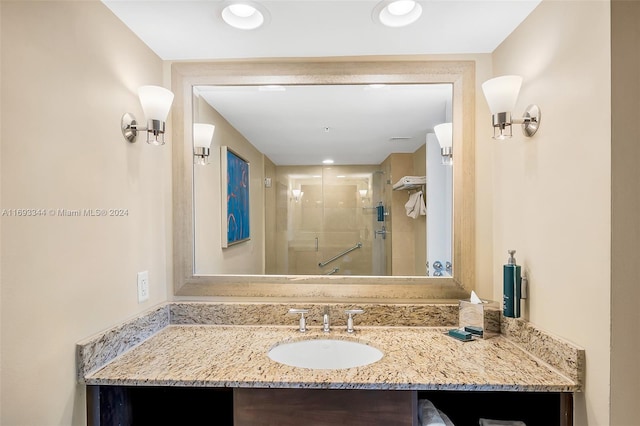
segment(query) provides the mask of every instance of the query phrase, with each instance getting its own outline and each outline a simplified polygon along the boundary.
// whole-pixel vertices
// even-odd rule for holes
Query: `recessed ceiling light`
[[[324,164],[333,164],[334,162],[334,160],[330,159],[326,159],[321,162]]]
[[[250,1],[242,1],[227,3],[222,12],[222,18],[227,24],[235,28],[247,30],[255,29],[265,24],[269,16],[268,11],[260,4]]]
[[[256,12],[255,8],[249,5],[243,4],[233,4],[229,6],[230,12],[234,15],[238,17],[245,18],[251,17]]]
[[[409,14],[414,8],[416,4],[414,0],[399,0],[391,3],[386,7],[389,13],[395,16],[401,16]]]
[[[372,16],[373,20],[389,27],[401,27],[409,25],[418,20],[422,13],[422,7],[417,1],[411,0],[385,0],[381,2],[374,8]]]

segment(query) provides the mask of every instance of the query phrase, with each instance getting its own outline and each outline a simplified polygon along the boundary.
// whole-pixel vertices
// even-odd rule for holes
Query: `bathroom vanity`
[[[89,424],[217,424],[241,425],[298,424],[306,417],[308,424],[383,425],[412,425],[417,423],[416,406],[419,398],[429,398],[457,424],[467,424],[469,416],[503,418],[516,414],[528,424],[572,425],[572,394],[581,390],[581,373],[584,354],[577,348],[568,347],[568,351],[575,354],[575,371],[560,371],[566,366],[552,365],[525,351],[518,341],[505,335],[463,343],[444,334],[448,327],[400,327],[356,325],[356,333],[346,333],[344,324],[335,323],[329,333],[324,333],[319,325],[311,323],[307,332],[301,333],[292,317],[281,314],[281,321],[290,325],[234,324],[219,325],[220,315],[201,318],[203,305],[215,311],[215,304],[192,304],[198,315],[179,315],[174,306],[161,307],[148,315],[145,324],[122,325],[78,344],[79,380],[86,384]],[[326,338],[347,340],[373,346],[383,352],[383,359],[368,365],[350,369],[326,370],[293,367],[270,360],[267,352],[276,345],[301,340]],[[139,334],[146,329],[150,336],[132,337],[129,333]],[[574,356],[563,353],[558,356],[566,360]],[[123,340],[132,346],[129,350],[123,349]]]

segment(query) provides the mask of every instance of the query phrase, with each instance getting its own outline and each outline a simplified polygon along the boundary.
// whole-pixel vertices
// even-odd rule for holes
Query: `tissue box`
[[[493,337],[500,333],[500,307],[498,302],[492,301],[484,301],[478,304],[472,303],[468,300],[459,300],[459,326],[462,330],[465,327],[476,327],[482,329],[482,337],[485,339]]]

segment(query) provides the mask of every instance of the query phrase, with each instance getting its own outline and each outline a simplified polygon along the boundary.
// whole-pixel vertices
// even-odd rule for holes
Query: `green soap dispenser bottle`
[[[506,265],[503,266],[503,313],[504,317],[517,318],[521,317],[520,306],[520,301],[522,294],[521,267],[516,264],[516,260],[514,256],[516,250],[507,250],[510,256]]]

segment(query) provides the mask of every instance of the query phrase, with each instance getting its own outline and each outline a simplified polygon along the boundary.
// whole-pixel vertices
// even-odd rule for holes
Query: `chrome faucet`
[[[307,309],[289,309],[288,313],[291,314],[299,314],[301,315],[299,321],[299,331],[302,332],[306,332],[306,320],[304,315],[308,313],[310,311]]]
[[[327,306],[325,306],[323,318],[323,332],[328,333],[330,330],[329,308],[328,306]]]
[[[357,314],[361,314],[365,311],[361,309],[350,309],[352,310],[347,310],[344,312],[348,315],[347,324],[347,332],[352,334],[355,330],[354,331],[353,315]]]

